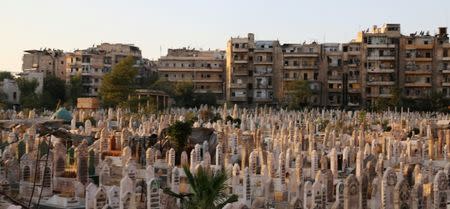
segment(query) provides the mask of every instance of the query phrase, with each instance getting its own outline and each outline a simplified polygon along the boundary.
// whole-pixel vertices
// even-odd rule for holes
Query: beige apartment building
[[[351,42],[342,44],[343,58],[343,70],[344,74],[343,81],[344,82],[343,87],[343,93],[342,102],[343,100],[342,106],[346,106],[352,108],[360,107],[362,103],[362,95],[361,97],[362,89],[362,81],[361,70],[362,66],[361,59],[361,43],[356,42],[352,41]]]
[[[290,84],[296,81],[301,80],[308,81],[311,89],[314,95],[310,97],[308,102],[316,105],[320,105],[322,100],[321,96],[322,86],[322,80],[320,76],[321,50],[321,46],[315,42],[308,44],[283,44],[282,46],[283,62],[282,71],[283,78],[282,76],[281,87],[278,88],[282,91],[280,98],[280,102],[286,103],[288,99],[289,88]]]
[[[165,78],[171,82],[177,82],[188,81],[193,83],[195,93],[205,93],[210,92],[215,94],[218,100],[224,100],[224,90],[225,79],[224,75],[225,63],[225,51],[219,50],[201,50],[181,48],[179,49],[168,49],[167,55],[161,57],[158,61],[158,71],[160,78]]]
[[[247,37],[242,37],[232,38],[227,42],[226,59],[226,90],[227,100],[233,103],[246,104],[275,104],[280,100],[283,94],[281,86],[282,73],[281,69],[282,63],[282,50],[278,41],[255,41],[254,34],[249,33]]]
[[[23,63],[22,64],[22,71],[32,71],[41,72],[47,75],[53,75],[63,79],[66,77],[65,70],[65,54],[62,50],[48,49],[42,49],[38,50],[26,50],[22,58]]]
[[[73,52],[65,54],[66,72],[65,80],[69,82],[71,77],[76,76],[81,76],[83,88],[83,96],[87,96],[91,97],[98,96],[103,76],[107,73],[111,71],[113,67],[123,59],[130,56],[136,59],[135,67],[139,69],[140,74],[147,69],[145,62],[142,58],[141,51],[139,48],[133,45],[125,44],[115,44],[103,43],[97,46],[82,50],[77,50]]]
[[[369,30],[359,32],[356,41],[362,44],[361,62],[363,63],[362,71],[362,84],[363,88],[362,95],[362,100],[365,105],[372,105],[380,98],[392,98],[396,88],[399,88],[399,81],[400,69],[399,65],[400,61],[400,40],[401,36],[399,24],[386,24],[381,27],[374,26]]]

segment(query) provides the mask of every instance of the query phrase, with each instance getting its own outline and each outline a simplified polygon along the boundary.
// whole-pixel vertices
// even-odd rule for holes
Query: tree
[[[192,123],[189,121],[184,122],[180,121],[177,121],[168,127],[168,134],[170,137],[170,142],[172,146],[173,146],[177,153],[177,157],[183,151],[184,151],[188,143],[188,138],[189,136],[192,132]]]
[[[62,104],[66,99],[66,85],[64,80],[58,78],[58,77],[51,75],[47,75],[44,80],[43,93],[41,99],[41,106],[50,109],[54,109],[56,108],[58,104]]]
[[[194,98],[195,103],[194,101],[196,107],[198,107],[201,105],[216,106],[217,104],[217,99],[215,94],[210,91],[209,91],[205,93],[195,93]]]
[[[9,79],[13,80],[14,78],[14,77],[11,72],[7,71],[0,71],[0,81],[3,81],[5,79]]]
[[[182,209],[219,209],[223,208],[226,204],[231,203],[238,201],[238,196],[234,194],[229,196],[226,191],[227,187],[226,181],[228,180],[228,176],[225,169],[223,168],[216,172],[213,172],[211,169],[202,167],[198,168],[195,174],[191,173],[188,167],[184,167],[184,173],[186,174],[190,187],[190,193],[183,194],[183,193],[178,194],[172,191],[168,188],[163,189],[165,193],[180,200],[181,206]]]
[[[36,79],[30,80],[28,80],[24,78],[18,78],[16,81],[18,85],[20,92],[21,92],[20,97],[20,104],[25,108],[32,108],[39,107],[39,98],[35,91],[38,86],[39,85],[37,80]]]
[[[304,106],[308,105],[308,99],[312,94],[308,81],[300,80],[292,82],[290,82],[287,86],[288,96],[288,103],[287,101],[288,108],[293,109],[299,109]]]
[[[71,77],[70,81],[69,90],[69,99],[72,105],[76,105],[77,99],[77,98],[81,97],[83,89],[82,88],[82,81],[80,76],[73,76],[75,77]]]
[[[108,73],[103,77],[102,84],[100,88],[100,95],[103,105],[107,107],[114,107],[118,105],[123,106],[127,105],[128,96],[134,93],[134,87],[133,89],[134,80],[138,72],[136,68],[134,67],[135,63],[135,59],[132,57],[127,57],[121,61]]]
[[[186,81],[182,81],[184,82],[179,82],[175,84],[173,96],[175,100],[177,105],[183,107],[191,107],[195,106],[194,101],[194,86],[192,82]]]
[[[171,96],[173,96],[174,92],[174,85],[166,79],[164,78],[159,78],[158,80],[153,83],[150,87],[150,89],[154,90],[158,90],[163,91],[170,95]]]

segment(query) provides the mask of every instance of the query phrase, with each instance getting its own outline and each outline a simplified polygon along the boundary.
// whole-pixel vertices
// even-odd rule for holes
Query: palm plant
[[[226,183],[228,176],[224,168],[223,168],[216,172],[211,171],[211,169],[200,167],[195,174],[191,173],[188,167],[183,167],[184,171],[187,177],[188,181],[190,185],[190,193],[176,193],[172,191],[168,188],[164,189],[164,193],[165,193],[180,200],[181,206],[182,209],[219,209],[223,208],[226,204],[235,202],[238,200],[238,196],[234,194],[229,196],[226,192],[227,187]]]

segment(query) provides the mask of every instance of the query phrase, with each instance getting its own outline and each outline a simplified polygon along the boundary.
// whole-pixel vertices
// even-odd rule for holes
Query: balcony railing
[[[394,69],[384,68],[374,68],[366,70],[370,73],[394,73],[395,71]]]

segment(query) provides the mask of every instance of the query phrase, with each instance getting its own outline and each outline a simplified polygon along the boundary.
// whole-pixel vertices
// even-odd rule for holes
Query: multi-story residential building
[[[278,101],[280,95],[282,95],[281,86],[282,73],[281,69],[282,57],[281,47],[278,41],[255,41],[254,34],[249,33],[248,37],[240,38],[232,38],[228,41],[227,48],[226,73],[226,84],[227,100],[234,103],[251,104],[272,104]]]
[[[209,51],[182,48],[180,49],[168,49],[168,52],[166,56],[162,56],[158,61],[158,68],[159,76],[166,79],[171,82],[175,82],[188,81],[193,83],[195,93],[205,93],[209,92],[214,93],[219,100],[224,100],[224,84],[225,80],[224,76],[225,62],[225,51],[219,50],[207,50]]]
[[[322,97],[324,102],[322,104],[327,106],[334,107],[340,107],[343,105],[344,83],[343,54],[341,46],[339,43],[323,43],[322,48],[323,62],[321,71],[326,73],[325,80],[325,84],[326,86],[323,91]]]
[[[280,102],[286,103],[288,99],[288,91],[290,91],[290,86],[293,82],[301,80],[309,82],[309,85],[314,95],[310,97],[308,102],[316,105],[320,105],[321,99],[320,95],[322,88],[321,81],[322,81],[319,77],[319,69],[321,49],[320,45],[315,42],[308,44],[282,44],[282,51],[283,55],[282,80],[281,85],[278,89],[282,92],[279,94]]]
[[[410,99],[425,98],[430,95],[433,89],[433,76],[434,63],[437,62],[435,54],[435,38],[428,33],[424,34],[422,33],[418,35],[412,34],[409,36],[402,36],[400,44],[401,48],[400,55],[401,56],[400,63],[399,85],[402,90],[402,95],[406,98]]]
[[[38,50],[26,50],[23,56],[22,61],[23,61],[22,68],[23,71],[28,70],[32,70],[38,72],[42,72],[46,75],[53,75],[63,79],[66,77],[65,70],[66,67],[65,62],[65,55],[62,50],[48,49]]]
[[[441,92],[445,98],[450,99],[450,47],[449,38],[447,32],[447,28],[441,27],[438,32],[435,36],[436,38],[435,43],[436,47],[435,54],[435,69],[432,74],[433,80],[433,86],[437,92]]]
[[[352,107],[350,108],[360,107],[361,101],[362,84],[361,71],[362,64],[361,63],[361,43],[352,41],[342,45],[343,57],[343,99],[342,97],[343,102],[343,106]]]
[[[386,24],[381,27],[374,26],[369,30],[359,32],[356,41],[362,43],[361,58],[361,62],[364,63],[362,69],[362,83],[363,87],[362,96],[364,102],[368,105],[374,104],[379,98],[393,98],[393,93],[398,87],[398,81],[400,72],[399,65],[400,40],[401,36],[399,24]]]
[[[141,52],[139,48],[133,45],[125,44],[116,44],[102,43],[100,45],[83,50],[77,50],[71,53],[66,53],[65,59],[66,65],[66,81],[69,81],[71,77],[79,75],[81,77],[83,88],[83,92],[84,96],[98,96],[103,76],[107,73],[111,71],[113,67],[123,59],[130,56],[136,59],[136,63],[135,67],[139,68],[139,72],[146,71],[145,63],[142,58]]]

